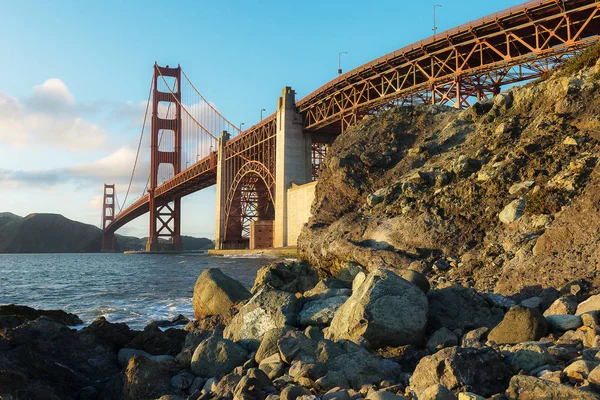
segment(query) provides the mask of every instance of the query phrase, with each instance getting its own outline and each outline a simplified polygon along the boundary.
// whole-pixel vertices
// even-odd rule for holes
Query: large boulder
[[[172,366],[154,362],[143,356],[136,355],[130,359],[125,372],[125,378],[123,392],[123,398],[126,400],[141,400],[154,399],[164,395],[173,394],[177,394],[176,389],[171,386],[171,376],[176,373]]]
[[[244,364],[247,360],[249,356],[245,349],[233,342],[229,340],[213,336],[200,343],[194,352],[191,362],[191,369],[194,374],[201,377],[208,378],[229,373],[236,367]]]
[[[548,364],[555,364],[555,361],[548,351],[545,346],[535,343],[528,342],[530,343],[522,343],[512,346],[506,346],[502,352],[506,363],[512,367],[517,373],[520,369],[528,373],[529,373],[538,368]]]
[[[499,344],[516,344],[524,342],[535,341],[540,339],[546,334],[548,323],[539,310],[518,305],[511,307],[502,320],[488,335],[488,339]]]
[[[251,290],[253,294],[265,288],[279,290],[294,293],[298,292],[302,293],[311,289],[318,283],[319,279],[317,271],[308,264],[301,262],[275,262],[261,268],[257,273],[253,288]]]
[[[488,348],[477,349],[471,348],[451,347],[439,351],[431,356],[424,357],[417,366],[410,380],[410,385],[413,391],[419,396],[432,385],[439,384],[455,392],[469,390],[484,396],[489,396],[503,391],[507,386],[511,373],[502,361],[500,355],[492,349]]]
[[[230,318],[232,311],[232,306],[239,301],[245,300],[251,297],[250,292],[239,282],[225,275],[220,269],[215,268],[211,268],[203,271],[198,278],[195,285],[192,301],[194,309],[195,316],[198,320],[209,315],[222,315]]]
[[[600,311],[600,294],[596,295],[594,295],[590,297],[589,298],[578,305],[575,313],[576,315],[580,315],[588,312],[597,311],[595,312]]]
[[[486,299],[473,289],[456,285],[441,289],[433,290],[428,293],[429,306],[429,330],[433,332],[444,327],[452,330],[459,329],[465,332],[482,327],[486,327],[491,328],[501,321],[504,313],[501,308],[489,304]]]
[[[113,350],[117,351],[122,348],[135,339],[137,333],[133,331],[124,323],[112,323],[108,321],[103,317],[99,317],[93,321],[90,325],[81,330],[81,339],[91,344],[98,344],[107,346]]]
[[[368,275],[364,281],[354,290],[352,295],[340,308],[335,315],[329,328],[328,335],[334,340],[346,339],[358,342],[365,340],[375,348],[387,346],[397,346],[409,344],[419,344],[423,341],[423,337],[427,321],[428,303],[426,295],[417,287],[389,270],[381,269],[376,269]]]
[[[281,328],[275,328],[270,330],[265,333],[263,337],[260,345],[256,352],[255,357],[255,361],[260,364],[262,360],[271,356],[275,354],[279,354],[278,343],[279,339],[283,337],[289,330],[293,330],[293,327],[285,327]]]
[[[588,400],[598,400],[600,396],[592,393],[576,389],[570,386],[564,385],[550,381],[530,376],[522,375],[516,375],[511,378],[509,387],[506,391],[505,395],[508,400],[551,399]]]
[[[287,325],[294,325],[296,319],[296,315],[299,307],[298,300],[294,294],[285,291],[265,290],[261,290],[252,297],[239,311],[224,331],[224,337],[235,342],[241,341],[246,344],[253,346],[257,348],[265,333],[270,330],[276,328],[282,328]]]

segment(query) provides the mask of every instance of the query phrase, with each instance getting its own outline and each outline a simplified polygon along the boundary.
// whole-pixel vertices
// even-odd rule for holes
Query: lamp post
[[[436,17],[436,8],[439,7],[440,7],[441,9],[442,5],[434,5],[433,8],[433,36],[434,40],[437,32]]]
[[[242,126],[246,124],[242,122],[243,123],[240,123],[239,127],[239,131],[242,132]]]
[[[261,108],[260,115],[260,119],[262,122],[263,118],[263,112],[264,112],[267,110],[263,108],[262,110]]]
[[[338,55],[338,75],[340,75],[342,74],[341,63],[341,55],[344,54],[348,54],[348,52],[339,52]]]

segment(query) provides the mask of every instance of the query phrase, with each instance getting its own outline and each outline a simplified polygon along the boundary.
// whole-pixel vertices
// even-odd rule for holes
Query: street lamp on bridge
[[[440,7],[441,9],[442,5],[434,5],[433,8],[433,38],[435,39],[436,34],[437,32],[436,15],[436,8],[439,7]]]
[[[240,123],[239,127],[239,131],[242,132],[242,126],[246,124],[242,122],[243,123]]]
[[[262,122],[263,118],[263,112],[264,112],[267,110],[263,108],[262,110],[261,108],[260,115],[260,119]]]
[[[348,54],[348,52],[339,52],[338,55],[338,75],[340,75],[342,74],[341,63],[341,55],[344,54]]]

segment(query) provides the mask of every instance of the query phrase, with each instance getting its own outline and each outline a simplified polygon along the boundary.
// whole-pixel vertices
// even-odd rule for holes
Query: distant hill
[[[99,252],[101,244],[101,230],[94,226],[70,220],[59,214],[30,214],[20,219],[15,218],[0,227],[0,252],[7,253],[54,253]]]
[[[41,213],[28,215],[24,218],[10,213],[0,213],[0,253],[64,253],[101,252],[101,230],[95,226],[71,220],[59,214],[45,214]],[[129,236],[116,235],[115,247],[117,251],[144,250],[147,238],[140,238]],[[209,249],[215,247],[210,239],[182,236],[182,240],[185,250],[194,250]]]

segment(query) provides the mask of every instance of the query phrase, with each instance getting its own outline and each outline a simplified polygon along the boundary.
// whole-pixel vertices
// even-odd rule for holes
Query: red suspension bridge
[[[537,78],[597,41],[600,33],[600,0],[538,0],[531,1],[444,32],[386,55],[340,76],[296,103],[294,91],[285,87],[278,103],[277,112],[243,132],[223,116],[200,94],[180,67],[174,68],[155,66],[132,180],[138,164],[143,135],[148,130],[151,136],[149,177],[142,196],[130,203],[131,180],[122,206],[117,210],[113,185],[105,185],[102,226],[104,251],[114,250],[114,232],[130,221],[148,212],[150,216],[150,228],[147,251],[180,250],[181,197],[217,184],[216,248],[279,247],[294,244],[298,228],[308,217],[295,212],[302,208],[292,186],[308,184],[316,179],[328,145],[347,128],[366,116],[397,106],[423,104],[440,104],[463,108],[474,102],[498,94],[503,86]]]

